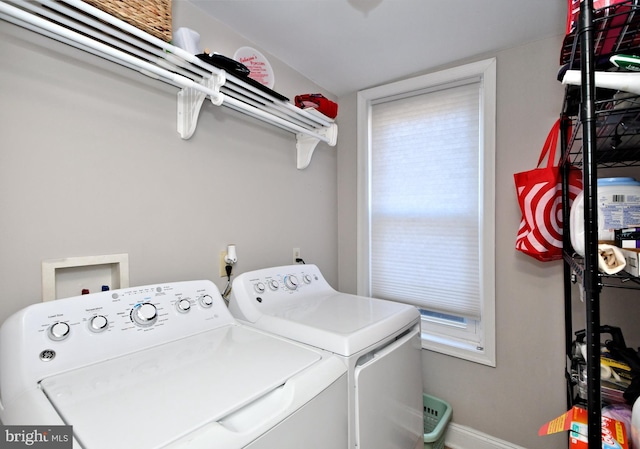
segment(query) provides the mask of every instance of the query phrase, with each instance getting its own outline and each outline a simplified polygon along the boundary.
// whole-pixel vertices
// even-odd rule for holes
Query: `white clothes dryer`
[[[85,449],[175,449],[248,448],[255,449],[344,448],[347,444],[347,371],[340,359],[330,353],[305,346],[238,323],[230,314],[217,289],[210,281],[190,281],[116,290],[34,304],[14,314],[0,327],[0,419],[4,425],[72,425],[73,447]]]
[[[399,303],[337,292],[327,283],[316,265],[306,264],[270,268],[239,274],[233,282],[229,306],[232,314],[239,320],[262,330],[333,353],[340,357],[348,368],[349,449],[413,449],[422,447],[424,435],[420,327],[420,315],[415,307]]]

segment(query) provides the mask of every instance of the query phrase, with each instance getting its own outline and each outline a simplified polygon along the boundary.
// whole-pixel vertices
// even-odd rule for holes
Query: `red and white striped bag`
[[[560,119],[558,119],[552,128],[544,144],[536,169],[514,174],[517,195],[522,217],[516,240],[516,249],[541,261],[550,261],[562,259],[562,227],[563,223],[562,208],[562,178],[559,164],[556,160],[556,152],[560,130]],[[571,168],[569,176],[569,198],[570,204],[582,190],[582,175],[580,170]],[[546,167],[539,167],[546,156],[547,158]]]

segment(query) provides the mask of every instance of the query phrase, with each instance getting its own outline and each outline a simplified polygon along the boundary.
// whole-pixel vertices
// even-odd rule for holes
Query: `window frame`
[[[460,337],[460,328],[451,327],[451,332],[447,332],[447,325],[435,325],[436,332],[432,332],[434,323],[426,323],[423,317],[422,348],[431,350],[489,366],[496,367],[495,334],[495,139],[496,117],[496,59],[492,58],[364,90],[357,92],[357,182],[358,188],[357,235],[357,291],[359,295],[370,296],[369,265],[370,256],[369,245],[370,178],[369,174],[370,160],[371,122],[370,113],[372,105],[383,99],[420,91],[474,77],[481,77],[480,98],[480,114],[481,124],[479,134],[479,166],[481,181],[479,196],[481,202],[479,215],[481,235],[480,239],[481,287],[481,321],[473,321],[474,329],[472,333],[480,339],[480,343]]]

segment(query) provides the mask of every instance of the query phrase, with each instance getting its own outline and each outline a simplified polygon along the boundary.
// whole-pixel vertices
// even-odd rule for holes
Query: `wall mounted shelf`
[[[79,0],[65,0],[61,1],[43,0],[35,1],[8,0],[0,2],[0,18],[9,22],[137,71],[147,76],[180,88],[177,97],[177,131],[183,139],[189,139],[195,131],[200,110],[205,100],[209,99],[214,105],[227,107],[292,133],[296,135],[297,169],[303,169],[307,167],[318,144],[324,142],[334,147],[337,140],[337,125],[329,118],[317,113],[301,109],[292,104],[253,86],[242,79],[199,59],[194,55],[163,41]]]

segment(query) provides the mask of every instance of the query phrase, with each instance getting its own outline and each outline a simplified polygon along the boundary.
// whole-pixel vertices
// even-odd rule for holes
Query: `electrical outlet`
[[[292,263],[294,264],[299,263],[295,260],[302,257],[301,256],[300,248],[293,248],[293,261]]]
[[[227,277],[226,271],[225,269],[226,265],[225,258],[227,256],[227,252],[228,251],[224,250],[220,253],[219,265],[220,273],[220,277]]]

